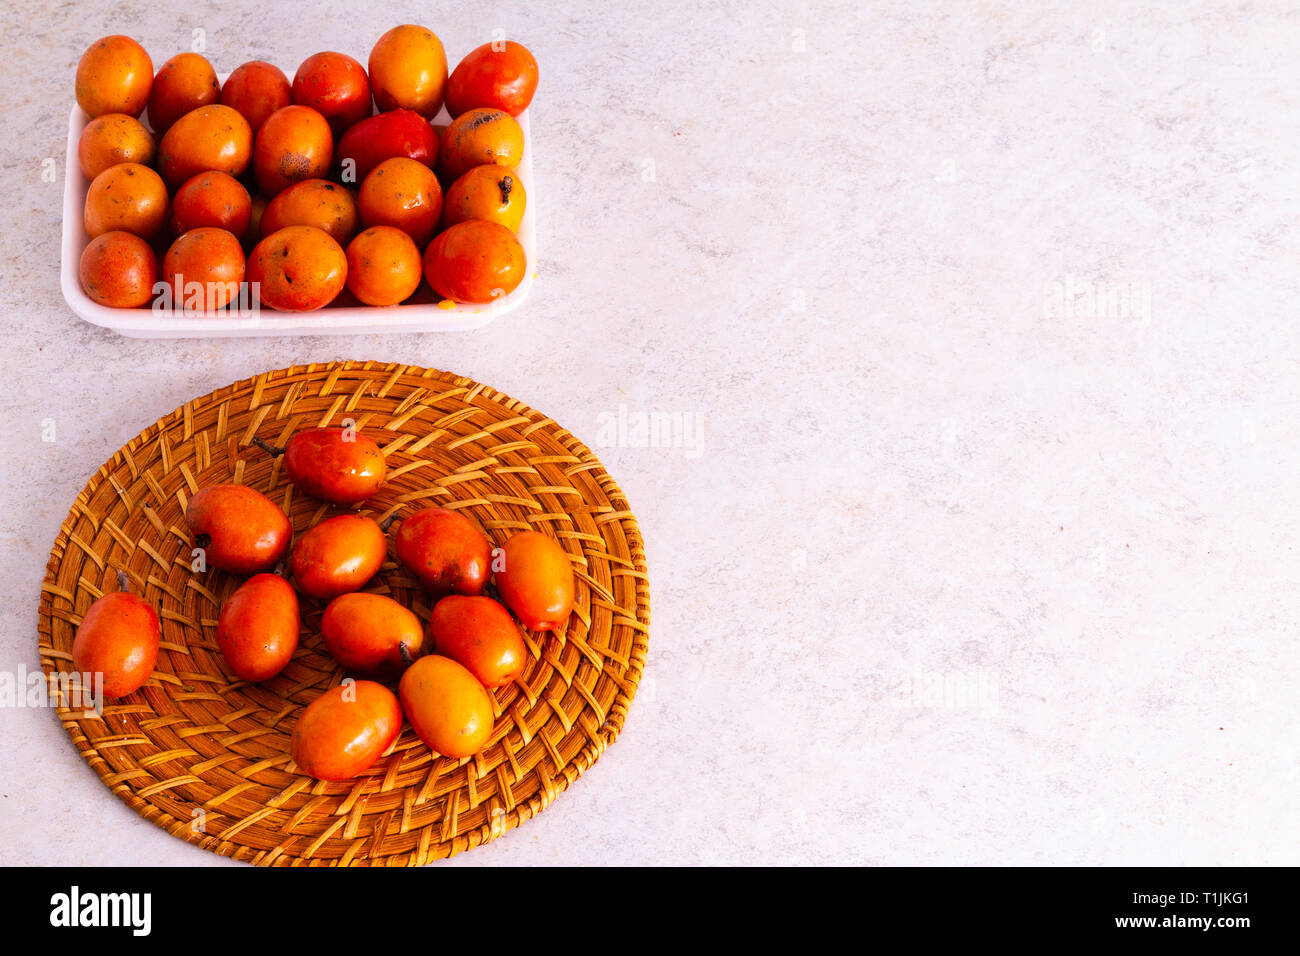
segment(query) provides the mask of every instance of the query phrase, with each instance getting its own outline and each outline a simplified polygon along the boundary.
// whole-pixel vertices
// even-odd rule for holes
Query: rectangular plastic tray
[[[518,117],[525,141],[523,160],[516,170],[527,196],[525,213],[518,235],[528,261],[524,278],[516,290],[488,305],[456,304],[453,309],[437,304],[408,304],[385,307],[329,307],[304,313],[285,313],[263,307],[257,315],[231,315],[224,312],[156,312],[151,308],[127,309],[105,307],[91,300],[82,289],[79,273],[81,254],[87,244],[83,215],[89,181],[81,171],[77,156],[79,139],[89,117],[74,103],[70,116],[65,171],[61,285],[64,297],[75,314],[84,320],[130,337],[168,338],[397,333],[470,330],[481,327],[522,304],[529,291],[536,272],[536,195],[532,174],[532,145],[527,111]],[[434,122],[446,124],[450,119],[444,110]]]

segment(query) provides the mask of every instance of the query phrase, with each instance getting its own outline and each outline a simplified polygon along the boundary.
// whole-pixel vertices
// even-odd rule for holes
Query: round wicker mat
[[[145,687],[92,713],[60,706],[57,712],[75,744],[109,788],[143,816],[175,835],[223,855],[261,865],[417,865],[481,845],[536,815],[593,763],[620,732],[647,654],[649,612],[645,560],[639,528],[620,489],[588,449],[554,421],[502,394],[466,378],[410,366],[352,362],[302,366],[262,374],[188,403],[134,437],[93,476],[77,498],[55,541],[42,591],[38,626],[44,672],[70,671],[74,631],[92,601],[115,586],[117,569],[161,612],[162,642],[156,669]],[[494,692],[498,716],[491,741],[477,756],[460,760],[433,755],[407,725],[391,751],[363,776],[345,783],[322,783],[297,772],[288,754],[289,738],[302,707],[345,676],[317,636],[324,603],[302,597],[303,636],[293,662],[273,680],[253,685],[230,675],[214,639],[219,607],[242,580],[217,570],[194,573],[183,515],[187,499],[205,485],[227,482],[250,484],[282,505],[299,535],[331,510],[288,484],[281,462],[251,444],[254,435],[277,445],[302,428],[342,423],[348,418],[386,450],[390,481],[359,510],[380,520],[435,505],[464,510],[498,546],[515,530],[534,528],[556,537],[573,560],[577,582],[575,609],[562,635],[526,634],[530,661],[521,679]],[[430,598],[394,560],[365,589],[392,595],[427,620]]]

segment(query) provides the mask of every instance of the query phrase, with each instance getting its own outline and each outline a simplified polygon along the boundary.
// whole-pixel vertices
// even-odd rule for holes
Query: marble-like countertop
[[[111,32],[138,37],[160,64],[201,30],[219,71],[262,57],[291,70],[310,53],[333,48],[364,59],[375,37],[411,15],[405,3],[326,1],[308,30],[290,3],[192,3],[181,18],[98,1],[1,10],[0,161],[7,173],[3,343],[0,669],[37,668],[36,606],[47,553],[77,491],[122,442],[188,399],[268,368],[345,358],[409,362],[469,374],[546,412],[593,446],[634,505],[647,541],[653,616],[648,670],[621,738],[540,817],[449,864],[1298,864],[1300,503],[1295,492],[1300,403],[1299,13],[1293,4],[950,3],[560,4],[445,6],[435,23],[453,61],[500,29],[537,53],[543,77],[532,115],[539,238],[538,279],[524,307],[475,333],[173,341],[125,339],[77,320],[57,285],[62,184],[43,181],[46,158],[61,169],[75,63],[89,42]],[[107,792],[49,711],[0,708],[0,863],[233,865],[146,822]],[[699,429],[671,448],[597,439],[620,412],[679,414]]]

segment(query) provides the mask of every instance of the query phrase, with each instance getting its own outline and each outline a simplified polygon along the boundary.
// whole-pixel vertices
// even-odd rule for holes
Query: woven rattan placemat
[[[39,652],[46,675],[70,670],[74,631],[92,601],[115,586],[117,569],[160,611],[163,638],[155,671],[144,688],[103,706],[102,717],[61,706],[57,711],[74,744],[108,787],[136,811],[171,833],[219,854],[261,865],[416,865],[479,846],[537,814],[595,761],[621,730],[647,657],[649,612],[645,559],[638,525],[619,487],[587,448],[557,423],[515,400],[467,378],[411,366],[350,362],[300,366],[261,374],[187,403],[131,439],[91,478],[72,506],[52,548],[39,609]],[[291,732],[302,707],[345,676],[317,636],[324,603],[302,598],[303,633],[296,657],[278,677],[257,685],[229,673],[214,638],[219,607],[242,580],[219,570],[191,571],[191,540],[182,518],[187,500],[202,486],[224,482],[247,483],[283,505],[298,535],[330,512],[328,506],[292,488],[280,461],[252,445],[254,435],[277,445],[302,428],[342,424],[348,418],[386,450],[389,482],[359,510],[381,520],[432,505],[465,510],[498,546],[514,531],[533,528],[556,537],[573,560],[577,581],[575,609],[562,635],[526,634],[530,661],[521,679],[494,692],[498,717],[491,742],[475,757],[458,760],[433,755],[407,725],[391,751],[363,776],[345,783],[322,783],[295,771],[287,750]],[[366,590],[393,595],[427,620],[430,598],[390,556]]]

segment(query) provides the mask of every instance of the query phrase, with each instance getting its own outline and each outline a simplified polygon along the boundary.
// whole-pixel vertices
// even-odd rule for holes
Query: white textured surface
[[[35,619],[43,567],[58,526],[85,479],[125,440],[187,399],[264,369],[347,357],[402,361],[467,373],[546,411],[592,445],[627,493],[646,534],[654,612],[648,673],[622,736],[591,771],[537,819],[452,863],[1299,864],[1297,501],[1299,12],[1285,3],[1057,4],[609,4],[444,5],[434,28],[454,60],[501,28],[539,55],[543,84],[532,113],[541,214],[539,278],[524,308],[475,333],[377,338],[154,342],[125,340],[74,319],[57,288],[61,185],[41,182],[41,159],[60,156],[75,61],[93,39],[117,31],[138,37],[160,64],[202,27],[218,70],[263,57],[289,68],[321,48],[365,58],[375,37],[411,15],[406,5],[373,0],[363,10],[333,0],[338,14],[303,30],[296,5],[190,3],[187,21],[100,2],[0,13],[5,63],[0,149],[6,176],[3,505],[0,509],[3,669],[37,668]],[[0,863],[225,863],[143,821],[104,789],[49,711],[0,709]],[[694,448],[599,447],[621,405],[630,413],[684,413],[704,423]],[[1067,314],[1049,296],[1070,281],[1138,292],[1138,313]]]

